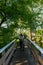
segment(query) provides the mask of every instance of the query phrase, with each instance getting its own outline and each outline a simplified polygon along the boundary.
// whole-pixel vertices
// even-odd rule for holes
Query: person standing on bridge
[[[20,42],[20,48],[23,49],[24,49],[24,45],[23,40],[24,42],[24,37],[21,33],[19,38]]]

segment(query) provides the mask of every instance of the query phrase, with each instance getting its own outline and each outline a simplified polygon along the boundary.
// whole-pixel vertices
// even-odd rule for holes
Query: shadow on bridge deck
[[[24,52],[23,50],[20,50],[20,48],[17,48],[15,53],[14,53],[10,63],[9,65],[35,65],[34,60],[31,55],[30,53],[30,49],[28,48],[24,48]]]

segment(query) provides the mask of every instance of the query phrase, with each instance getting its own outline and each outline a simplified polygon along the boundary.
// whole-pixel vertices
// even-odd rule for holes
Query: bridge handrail
[[[33,44],[37,49],[37,51],[38,49],[40,53],[43,54],[43,48],[40,47],[40,45],[39,47],[37,43],[32,41],[32,40],[27,38],[29,42],[30,40],[31,44]]]
[[[37,51],[38,49],[40,53],[43,54],[43,49],[34,42],[29,39],[29,40],[37,49]]]
[[[41,47],[36,44],[38,43],[36,43],[31,40],[27,38],[27,46],[30,48],[34,58],[36,65],[38,64],[39,65],[43,65],[43,48],[41,48]]]
[[[15,40],[14,40],[2,48],[0,49],[0,53],[1,53],[5,50],[11,45],[12,45]]]
[[[9,44],[8,44],[2,48],[0,50],[1,57],[0,58],[0,65],[8,65],[12,56],[16,49],[16,40],[11,41]]]

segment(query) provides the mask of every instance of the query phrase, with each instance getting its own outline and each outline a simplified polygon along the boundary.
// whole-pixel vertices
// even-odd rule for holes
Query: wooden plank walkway
[[[30,53],[30,49],[28,48],[24,48],[24,51],[19,48],[17,48],[15,53],[14,53],[10,63],[9,65],[35,65],[34,60],[31,55]]]

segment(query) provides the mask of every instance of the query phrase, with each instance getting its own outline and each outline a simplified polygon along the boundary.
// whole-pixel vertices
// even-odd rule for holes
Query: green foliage
[[[14,30],[12,29],[6,28],[8,29],[4,28],[0,28],[0,48],[7,44],[11,41],[16,37],[15,34]],[[13,34],[13,32],[14,32],[14,33]]]
[[[0,39],[2,38],[3,39],[3,41],[1,41],[1,43],[6,43],[6,41],[8,41],[7,43],[13,39],[17,37],[16,35],[14,36],[15,33],[15,30],[16,28],[30,28],[31,31],[35,30],[39,26],[36,24],[37,20],[39,22],[39,18],[42,23],[41,26],[43,28],[43,19],[41,17],[38,16],[40,15],[42,10],[41,7],[39,7],[43,5],[43,0],[0,0],[0,19],[1,19],[1,22],[0,23],[2,22],[2,20],[3,20],[3,22],[7,23],[8,27],[7,29],[3,29],[1,31],[2,32],[2,37]],[[43,34],[41,32],[38,32],[39,34]],[[5,17],[5,20],[2,19]],[[22,21],[19,21],[19,19]],[[11,23],[14,22],[14,24]],[[0,33],[0,36],[1,36],[1,33]],[[9,19],[9,21],[7,21]],[[19,25],[18,23],[20,23]],[[9,24],[11,24],[10,26]],[[11,21],[9,22],[9,21]],[[1,25],[3,25],[1,24]]]
[[[16,1],[14,0],[12,1],[12,0],[5,0],[3,1],[3,0],[1,0],[0,5],[1,6],[1,9],[0,12],[3,12],[6,16],[6,18],[14,21],[16,20],[17,21],[19,18],[25,22],[27,22],[28,21],[28,26],[29,26],[32,28],[30,25],[31,25],[30,23],[35,23],[31,21],[36,20],[34,18],[35,17],[35,13],[33,12],[33,7],[32,6],[34,5],[34,3],[36,3],[37,5],[38,1],[41,2],[38,0],[35,1],[35,0],[17,0]],[[33,3],[33,2],[35,2]],[[33,3],[33,4],[32,3]],[[33,25],[32,25],[33,26]],[[34,28],[34,27],[33,28]]]

